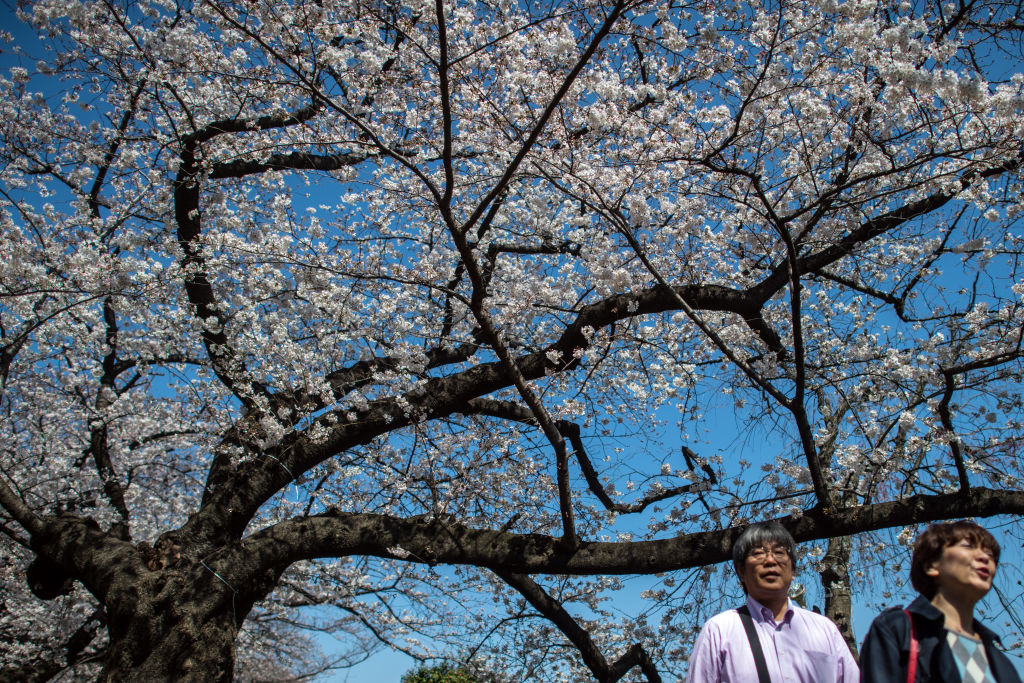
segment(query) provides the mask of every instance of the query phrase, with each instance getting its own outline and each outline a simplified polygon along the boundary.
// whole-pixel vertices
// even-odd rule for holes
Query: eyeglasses
[[[766,548],[762,547],[756,548],[750,551],[747,556],[756,563],[761,563],[765,562],[770,554],[776,562],[783,562],[789,559],[790,555],[787,549],[781,546],[777,546],[772,548]]]

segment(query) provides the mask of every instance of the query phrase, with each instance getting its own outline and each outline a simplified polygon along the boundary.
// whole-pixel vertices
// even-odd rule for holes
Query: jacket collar
[[[939,610],[926,598],[922,594],[918,596],[906,609],[923,619],[933,622],[936,629],[940,629],[944,628],[944,614]],[[984,626],[975,618],[973,625],[975,630],[985,642],[994,641],[1001,644],[999,637],[996,633]]]
[[[938,622],[938,626],[942,627],[944,623],[944,615],[926,598],[922,595],[919,595],[907,608],[908,611],[926,620],[931,621]]]

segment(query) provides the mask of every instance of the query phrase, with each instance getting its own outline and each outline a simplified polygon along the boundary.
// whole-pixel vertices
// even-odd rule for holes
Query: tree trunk
[[[83,583],[103,605],[109,641],[99,681],[180,681],[229,682],[233,679],[235,638],[254,602],[268,594],[280,576],[275,572],[260,572],[231,552],[231,543],[222,541],[218,550],[181,540],[179,533],[165,533],[153,546],[143,543],[136,545],[100,531],[92,521],[67,516],[47,519],[50,526],[32,539],[39,557],[29,572],[30,589],[41,599],[51,599],[66,591],[71,576]]]
[[[125,581],[118,581],[107,605],[110,642],[101,681],[161,681],[165,680],[228,683],[233,680],[236,637],[254,602],[267,594],[279,578],[276,573],[234,575],[231,570],[240,566],[230,562],[219,564],[215,560],[194,561],[186,548],[175,546],[170,551],[148,561],[146,571],[124,573]]]
[[[234,648],[237,629],[234,625],[230,607],[213,615],[195,604],[179,603],[160,607],[173,614],[158,614],[151,605],[120,628],[111,627],[111,641],[101,681],[205,681],[221,683],[230,683],[234,676]],[[167,621],[174,622],[168,627]]]
[[[855,659],[859,657],[852,624],[852,595],[849,577],[849,563],[852,544],[849,536],[829,538],[820,576],[825,596],[825,615],[836,624],[848,645]]]

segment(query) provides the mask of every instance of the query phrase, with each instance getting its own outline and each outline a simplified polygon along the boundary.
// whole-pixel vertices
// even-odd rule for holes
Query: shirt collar
[[[794,615],[794,607],[791,599],[787,598],[787,608],[782,620],[780,622],[776,622],[772,611],[754,599],[748,593],[747,598],[747,605],[750,612],[760,622],[775,624],[782,624],[789,623],[792,619]]]

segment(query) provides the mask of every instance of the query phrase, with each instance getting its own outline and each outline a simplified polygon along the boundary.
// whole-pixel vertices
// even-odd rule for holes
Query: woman
[[[904,610],[893,608],[882,613],[873,622],[861,651],[860,667],[862,683],[902,683],[912,680],[922,683],[1022,683],[1013,665],[996,645],[998,636],[973,619],[974,606],[991,589],[1000,553],[999,544],[989,532],[974,522],[962,521],[932,524],[915,541],[911,567],[911,582],[920,595]],[[910,653],[916,649],[916,657],[911,662]]]

